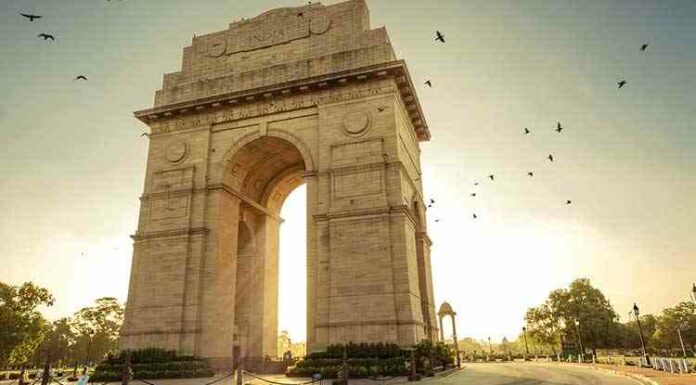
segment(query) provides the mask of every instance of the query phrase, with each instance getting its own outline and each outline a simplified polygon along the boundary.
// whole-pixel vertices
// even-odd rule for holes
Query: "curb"
[[[461,367],[457,368],[450,369],[437,374],[437,377],[444,378],[446,378],[461,371],[466,367],[462,365]]]
[[[657,382],[642,375],[638,374],[625,372],[618,370],[609,369],[597,367],[593,365],[590,366],[581,364],[577,366],[574,364],[567,364],[571,366],[584,368],[589,370],[593,370],[597,371],[616,375],[630,378],[635,380],[643,384],[648,385],[662,385]]]

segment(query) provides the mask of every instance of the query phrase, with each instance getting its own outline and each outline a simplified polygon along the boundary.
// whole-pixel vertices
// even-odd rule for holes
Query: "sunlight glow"
[[[289,194],[281,210],[281,216],[284,220],[280,228],[279,267],[279,294],[278,331],[287,330],[289,335],[293,342],[306,341],[307,317],[306,319],[307,299],[307,262],[306,245],[307,227],[306,200],[307,196],[306,185],[301,185]]]

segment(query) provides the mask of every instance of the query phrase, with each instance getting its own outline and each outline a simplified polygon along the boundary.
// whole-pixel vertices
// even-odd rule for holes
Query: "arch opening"
[[[280,230],[283,220],[280,215],[284,203],[290,194],[305,182],[304,175],[306,171],[305,162],[302,154],[293,143],[279,137],[263,136],[243,145],[228,161],[227,184],[241,197],[238,217],[236,255],[235,302],[232,355],[237,366],[243,361],[245,368],[258,368],[268,366],[267,357],[278,357],[279,271]],[[306,249],[307,233],[306,225],[302,232],[303,239],[295,239],[294,245],[301,244]],[[306,288],[303,293],[292,293],[298,300],[306,304],[307,296]],[[294,249],[294,260],[300,259],[305,267],[307,254],[299,255]],[[306,192],[305,195],[303,219],[306,224]],[[306,281],[306,267],[300,279]],[[292,218],[297,221],[297,214]]]

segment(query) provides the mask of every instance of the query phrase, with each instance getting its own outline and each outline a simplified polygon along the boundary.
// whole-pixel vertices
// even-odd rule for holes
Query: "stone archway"
[[[122,339],[123,348],[161,347],[207,358],[217,367],[227,367],[240,358],[257,358],[275,354],[277,331],[277,269],[279,210],[287,194],[300,183],[307,183],[307,342],[309,350],[320,350],[333,343],[362,342],[391,342],[410,347],[425,338],[437,341],[438,327],[433,301],[430,255],[422,193],[419,143],[431,137],[404,61],[397,61],[384,29],[370,29],[366,4],[361,0],[353,0],[329,6],[318,4],[272,10],[253,19],[232,23],[227,30],[194,38],[191,46],[184,49],[182,71],[165,75],[162,89],[156,93],[155,107],[135,113],[151,130],[148,160],[138,228],[135,235],[132,269]]]

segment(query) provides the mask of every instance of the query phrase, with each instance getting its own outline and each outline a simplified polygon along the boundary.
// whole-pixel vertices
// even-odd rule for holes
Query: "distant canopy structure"
[[[441,340],[444,341],[445,339],[444,335],[443,320],[446,316],[450,316],[452,325],[453,337],[453,343],[455,351],[457,367],[460,367],[461,364],[459,354],[458,344],[456,332],[456,324],[455,319],[456,313],[448,302],[444,301],[441,305],[437,314],[439,322]]]

